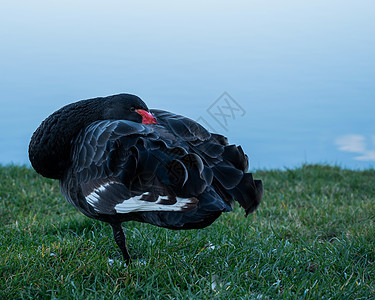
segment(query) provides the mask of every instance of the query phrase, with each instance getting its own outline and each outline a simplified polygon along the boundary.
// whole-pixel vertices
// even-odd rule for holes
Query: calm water
[[[329,163],[351,168],[367,168],[375,166],[375,1],[319,1],[270,1],[191,1],[180,4],[170,1],[143,1],[139,3],[119,1],[10,1],[1,5],[0,16],[0,102],[0,163],[28,164],[27,147],[31,134],[45,117],[62,106],[76,100],[125,92],[137,94],[152,108],[160,108],[189,116],[215,131],[228,135],[231,141],[241,144],[250,157],[253,168],[292,168],[305,163]]]

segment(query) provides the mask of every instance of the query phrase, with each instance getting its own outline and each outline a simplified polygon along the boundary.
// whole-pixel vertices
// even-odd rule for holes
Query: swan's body
[[[130,261],[121,224],[125,221],[134,220],[172,229],[185,229],[202,228],[208,226],[223,212],[231,211],[231,205],[234,199],[244,208],[247,214],[255,210],[261,201],[262,193],[261,181],[253,179],[251,173],[246,173],[248,166],[248,160],[241,148],[228,144],[226,138],[220,135],[210,133],[196,122],[184,117],[160,110],[149,110],[142,100],[135,96],[126,94],[80,101],[66,106],[54,113],[41,124],[32,137],[29,149],[30,161],[37,172],[46,177],[59,179],[61,190],[68,201],[86,216],[106,222],[112,226],[115,239],[123,254],[125,260]]]

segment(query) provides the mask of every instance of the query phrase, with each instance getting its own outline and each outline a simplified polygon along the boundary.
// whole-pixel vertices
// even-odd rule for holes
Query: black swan
[[[252,173],[246,173],[248,168],[248,159],[241,146],[229,145],[226,137],[209,132],[199,124],[191,119],[162,110],[149,110],[145,103],[136,96],[128,94],[120,94],[111,96],[84,100],[67,105],[55,112],[42,122],[32,136],[29,147],[29,158],[34,169],[43,176],[59,180],[62,193],[69,202],[86,216],[109,223],[112,227],[115,241],[119,247],[126,262],[130,263],[130,256],[127,250],[125,237],[121,224],[126,221],[133,220],[171,229],[198,229],[212,224],[221,214],[232,210],[232,204],[235,199],[244,209],[247,215],[255,210],[261,201],[263,189],[261,180],[253,180]]]

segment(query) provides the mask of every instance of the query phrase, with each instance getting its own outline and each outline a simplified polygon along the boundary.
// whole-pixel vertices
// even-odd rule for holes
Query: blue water
[[[350,168],[372,168],[375,164],[375,2],[337,0],[293,1],[187,1],[180,3],[169,1],[143,1],[139,3],[120,1],[9,1],[0,6],[0,102],[0,163],[28,164],[27,147],[31,134],[45,117],[62,106],[77,100],[125,92],[137,94],[152,108],[166,109],[199,120],[206,126],[229,137],[231,142],[241,144],[249,156],[253,168],[293,168],[305,163],[327,163]]]

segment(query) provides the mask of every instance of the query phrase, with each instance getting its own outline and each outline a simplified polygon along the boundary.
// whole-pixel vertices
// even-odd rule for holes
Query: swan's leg
[[[125,235],[122,228],[121,223],[117,223],[113,224],[109,224],[112,226],[114,237],[115,240],[122,253],[123,257],[127,264],[129,264],[131,260],[127,248],[126,244],[126,240]]]

